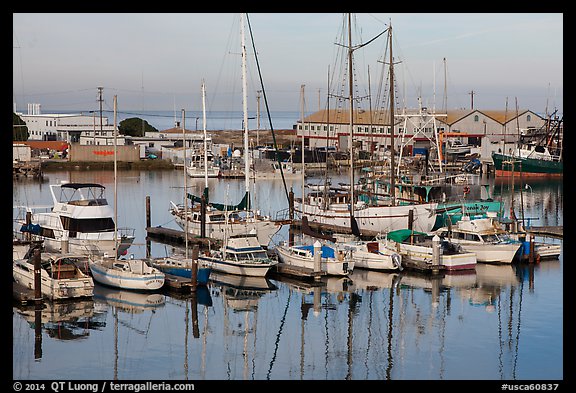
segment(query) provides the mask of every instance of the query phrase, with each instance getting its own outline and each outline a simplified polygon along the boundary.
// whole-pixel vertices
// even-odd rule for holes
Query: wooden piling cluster
[[[13,177],[17,178],[22,177],[26,177],[41,178],[43,175],[42,169],[40,161],[17,161],[13,163]]]

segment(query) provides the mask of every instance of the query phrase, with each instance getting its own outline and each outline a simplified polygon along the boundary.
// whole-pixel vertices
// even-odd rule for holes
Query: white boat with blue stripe
[[[278,262],[270,258],[265,249],[261,246],[256,234],[255,232],[233,236],[227,239],[219,250],[208,251],[203,255],[199,255],[198,260],[200,267],[206,268],[210,268],[215,271],[226,273],[239,275],[264,277]]]
[[[122,289],[144,291],[152,291],[160,289],[164,285],[165,279],[165,274],[159,270],[151,266],[144,259],[119,259],[112,257],[101,257],[99,258],[89,258],[89,266],[94,280],[100,284]]]

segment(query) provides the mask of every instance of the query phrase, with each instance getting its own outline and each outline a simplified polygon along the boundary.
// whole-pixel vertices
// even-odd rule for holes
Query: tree
[[[15,113],[13,113],[13,141],[27,141],[29,136],[29,132],[25,122]]]
[[[145,132],[158,132],[158,130],[152,126],[146,121],[142,119],[138,118],[129,118],[120,122],[118,127],[119,133],[128,136],[140,137],[145,135]]]

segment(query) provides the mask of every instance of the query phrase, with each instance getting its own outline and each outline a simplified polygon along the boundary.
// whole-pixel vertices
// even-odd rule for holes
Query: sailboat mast
[[[248,120],[247,97],[246,62],[246,49],[245,42],[244,19],[244,14],[240,14],[240,19],[241,40],[242,66],[242,78],[243,100],[243,110],[244,118],[243,122],[244,128],[244,141],[245,181],[245,190],[248,195],[249,191],[249,168],[248,145]]]
[[[203,119],[203,126],[204,148],[204,170],[205,184],[205,188],[208,188],[208,165],[207,142],[206,120],[205,99],[205,83],[203,79],[202,82],[202,97]]]
[[[114,108],[114,251],[115,259],[117,259],[118,253],[117,251],[118,247],[118,237],[117,224],[118,220],[117,213],[117,160],[117,95],[114,95],[114,100],[113,104]]]
[[[328,193],[328,149],[329,143],[330,121],[330,68],[328,65],[327,86],[327,110],[326,121],[327,125],[326,130],[325,160],[324,184],[323,193],[322,203],[323,209],[326,209],[328,205],[327,197]]]
[[[395,195],[395,176],[394,172],[395,164],[395,154],[394,131],[394,75],[393,66],[392,39],[392,27],[390,22],[388,33],[389,39],[390,52],[389,56],[390,64],[390,126],[391,134],[390,132],[391,144],[391,188],[392,206],[396,206]]]
[[[305,170],[305,157],[304,152],[305,148],[304,129],[304,92],[305,86],[303,83],[301,86],[301,96],[300,100],[301,106],[301,117],[302,121],[301,126],[302,135],[301,140],[301,160],[302,168],[301,185],[302,199],[302,203],[304,206],[305,187],[305,176],[304,172]]]
[[[351,15],[349,12],[348,17],[348,36],[349,44],[348,51],[349,73],[349,139],[348,137],[349,145],[349,155],[350,169],[349,173],[350,177],[350,212],[351,220],[353,220],[354,210],[354,168],[353,159],[354,155],[353,146],[353,55],[351,25]]]
[[[183,159],[184,165],[183,163],[184,177],[184,204],[185,236],[185,258],[188,258],[188,221],[189,223],[188,215],[188,211],[187,209],[188,205],[187,200],[187,183],[186,160],[186,149],[185,126],[185,111],[183,108],[181,111],[182,115],[183,149]]]

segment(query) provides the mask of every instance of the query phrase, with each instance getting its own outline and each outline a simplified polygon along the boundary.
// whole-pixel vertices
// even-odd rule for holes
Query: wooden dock
[[[165,282],[163,287],[169,290],[184,291],[192,291],[193,285],[191,279],[184,277],[174,275],[165,273]]]
[[[322,280],[310,280],[308,276],[304,278],[306,279],[298,278],[295,276],[280,274],[274,271],[271,271],[270,277],[274,279],[285,283],[297,288],[304,290],[309,290],[318,287],[324,286],[327,284]]]
[[[351,228],[329,224],[325,224],[308,221],[308,225],[312,230],[326,232],[330,233],[347,234],[352,234]],[[380,232],[369,230],[361,230],[361,237],[369,239],[372,239],[377,236]],[[291,225],[295,228],[302,228],[302,220],[292,220]]]
[[[563,226],[530,226],[532,227],[526,228],[526,232],[538,236],[546,236],[563,239]]]
[[[31,304],[35,303],[34,290],[30,289],[27,287],[19,283],[13,282],[12,289],[13,287],[13,299],[23,305]]]
[[[314,279],[317,280],[321,277],[326,275],[325,271],[316,272],[312,269],[303,267],[291,266],[280,262],[272,269],[272,273],[275,273],[300,278]]]
[[[146,227],[147,234],[147,238],[164,243],[171,244],[181,245],[185,244],[186,240],[185,232],[169,228],[159,227]],[[221,240],[210,238],[203,238],[195,236],[188,236],[188,242],[192,245],[198,245],[201,247],[213,247],[221,245]]]
[[[440,265],[428,264],[424,262],[411,260],[403,255],[402,258],[402,265],[404,269],[427,273],[437,274],[445,271],[446,267],[444,265]]]

